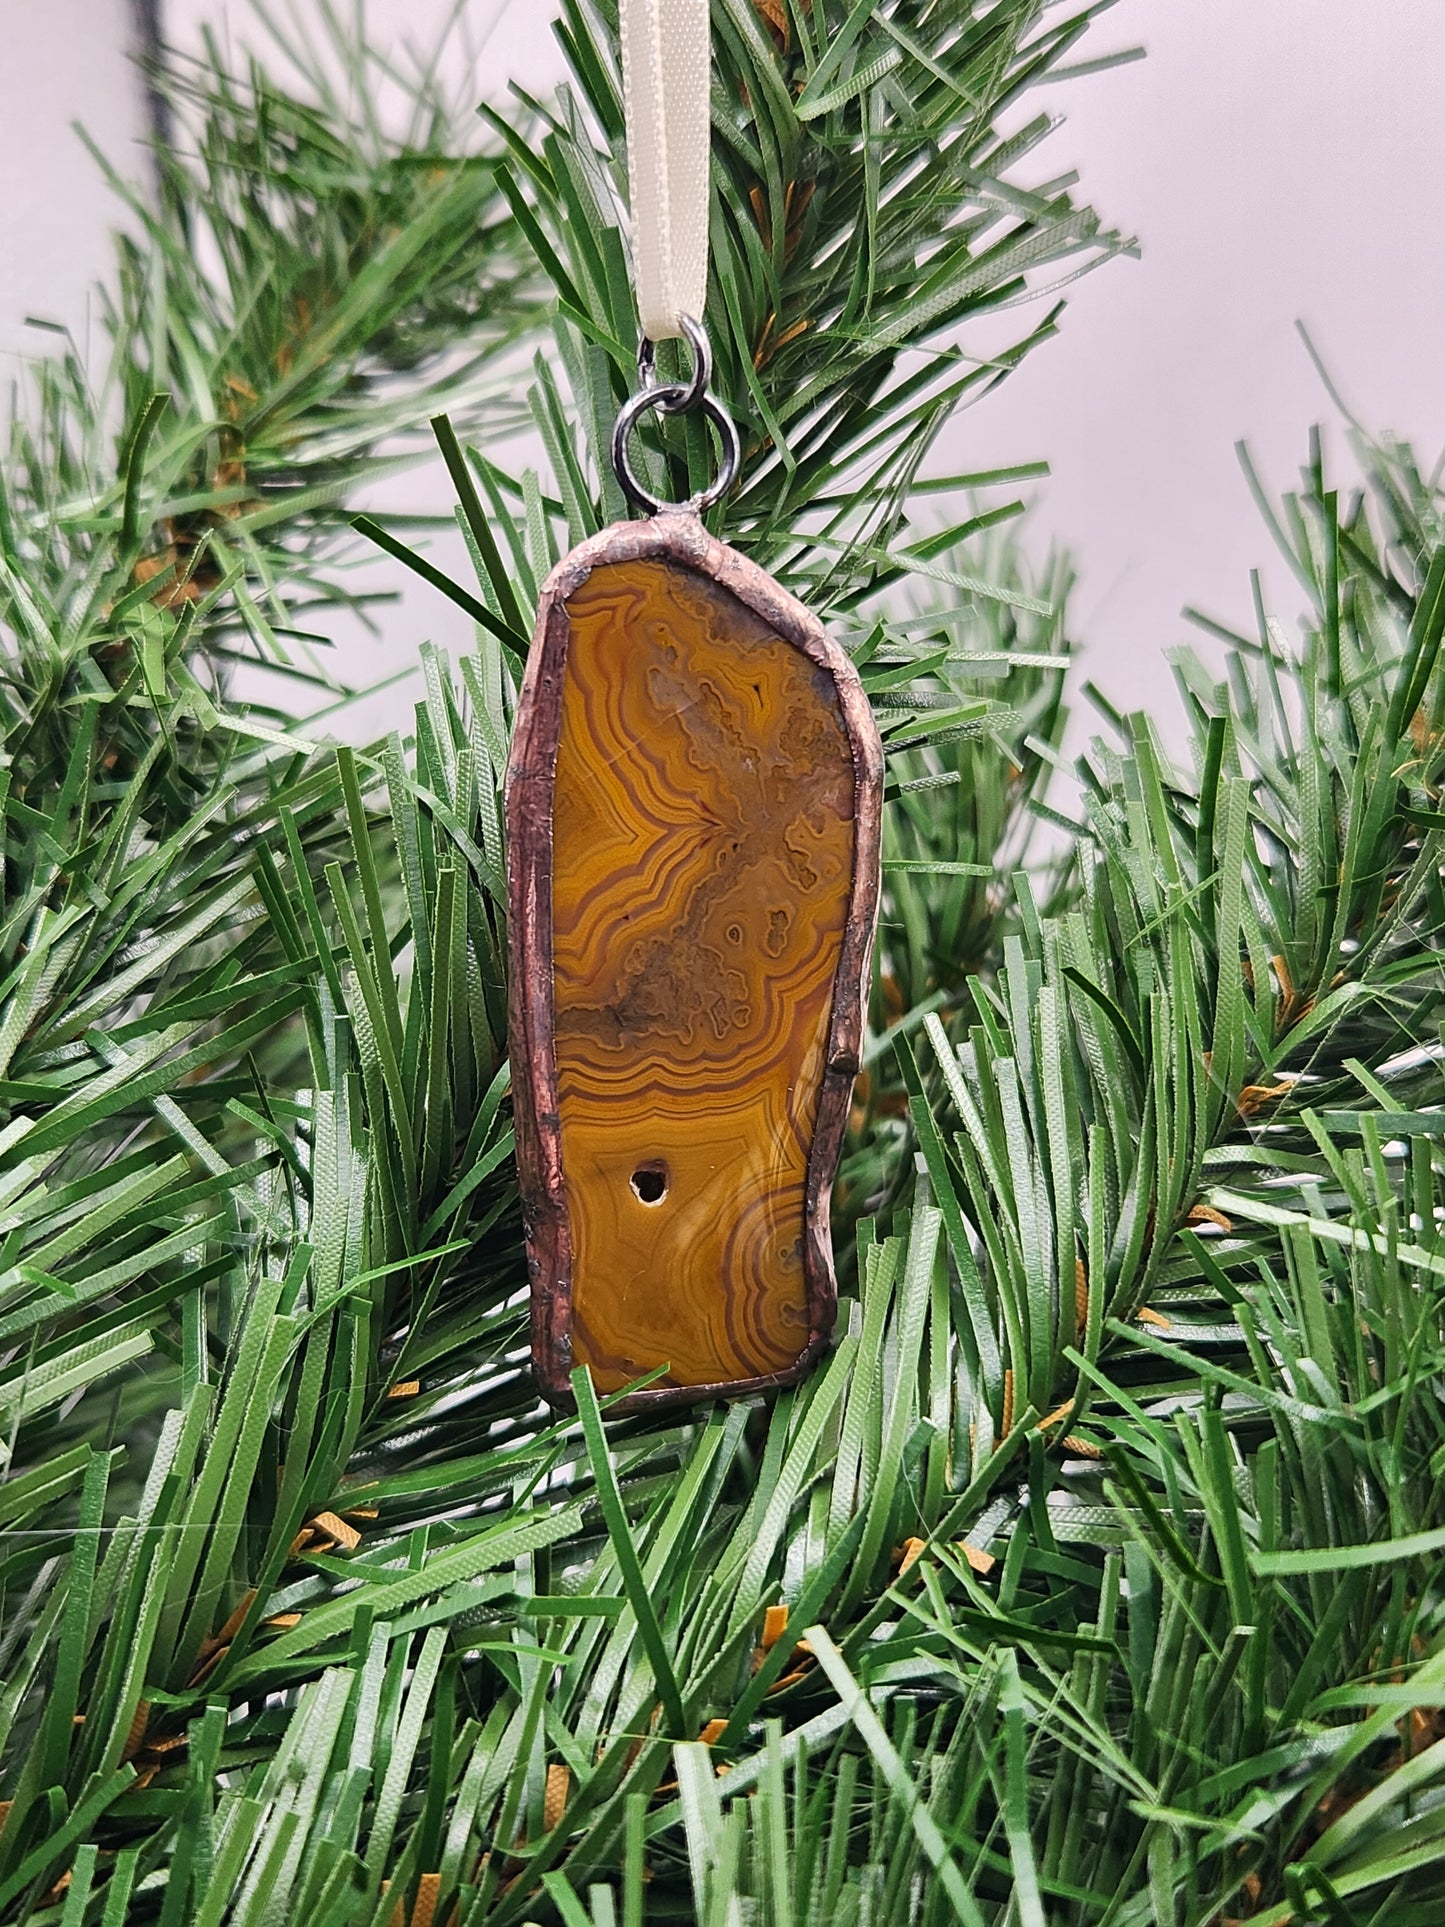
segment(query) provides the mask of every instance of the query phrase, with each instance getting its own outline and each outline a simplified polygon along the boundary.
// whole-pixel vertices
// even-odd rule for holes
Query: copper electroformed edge
[[[505,787],[510,959],[509,1024],[517,1163],[528,1249],[533,1364],[543,1395],[553,1405],[570,1406],[572,1247],[562,1155],[555,1058],[551,910],[552,802],[569,629],[565,603],[600,565],[669,559],[710,578],[744,603],[776,633],[829,673],[836,689],[854,768],[854,843],[850,897],[833,985],[828,1042],[806,1173],[804,1263],[810,1337],[796,1361],[783,1372],[714,1384],[650,1387],[618,1403],[624,1411],[757,1393],[795,1383],[832,1337],[837,1300],[830,1231],[831,1193],[860,1059],[879,892],[883,754],[872,712],[853,663],[808,610],[756,565],[706,532],[696,512],[676,510],[609,527],[575,548],[553,570],[544,584],[519,701]]]

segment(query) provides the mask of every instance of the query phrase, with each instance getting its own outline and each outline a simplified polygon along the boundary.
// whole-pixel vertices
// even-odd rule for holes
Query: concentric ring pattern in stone
[[[555,1048],[562,1165],[572,1240],[572,1354],[607,1389],[666,1363],[666,1385],[706,1385],[787,1372],[809,1343],[805,1258],[805,1184],[854,862],[854,761],[833,678],[719,583],[670,559],[653,557],[597,567],[565,601],[568,637],[553,798],[551,910]]]

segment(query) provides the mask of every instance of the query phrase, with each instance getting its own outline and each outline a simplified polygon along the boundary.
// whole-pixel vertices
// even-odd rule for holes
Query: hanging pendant
[[[704,342],[693,384],[645,388],[619,418],[619,471],[630,494],[656,512],[606,530],[568,554],[545,584],[519,706],[507,784],[513,1089],[530,1273],[534,1364],[548,1399],[566,1401],[571,1368],[586,1364],[601,1391],[664,1368],[638,1402],[738,1393],[784,1384],[802,1373],[830,1336],[836,1303],[828,1207],[859,1058],[878,886],[882,751],[857,671],[817,621],[760,569],[704,531],[696,503],[669,510],[645,495],[625,464],[625,437],[643,406],[702,406],[728,430],[707,396]]]

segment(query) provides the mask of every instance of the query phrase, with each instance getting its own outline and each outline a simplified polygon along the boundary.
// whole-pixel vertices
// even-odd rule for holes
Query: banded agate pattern
[[[571,1249],[571,1354],[609,1389],[665,1362],[670,1386],[710,1385],[786,1374],[809,1345],[805,1188],[855,860],[855,763],[834,677],[712,577],[663,555],[598,565],[563,601],[567,630],[552,799],[550,908],[557,1115]]]

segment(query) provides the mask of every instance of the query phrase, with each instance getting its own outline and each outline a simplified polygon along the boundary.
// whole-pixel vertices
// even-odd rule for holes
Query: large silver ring
[[[669,504],[651,494],[632,472],[627,445],[632,431],[643,414],[654,408],[669,415],[685,412],[682,399],[689,392],[685,384],[667,384],[644,389],[626,402],[619,413],[612,435],[611,455],[613,467],[619,483],[632,506],[654,515],[670,507],[704,512],[722,499],[736,480],[740,465],[740,442],[735,423],[715,399],[705,393],[697,405],[718,433],[721,453],[719,471],[710,485],[684,502]]]

